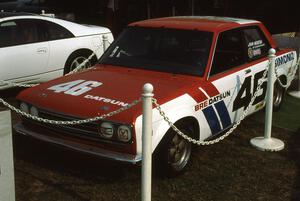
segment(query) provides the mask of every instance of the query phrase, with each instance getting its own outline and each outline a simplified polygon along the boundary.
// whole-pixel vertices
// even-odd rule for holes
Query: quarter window
[[[69,31],[63,27],[57,24],[50,22],[45,21],[41,22],[43,24],[46,34],[46,38],[49,40],[56,40],[68,38],[74,37],[74,35]]]
[[[245,38],[246,46],[247,46],[248,60],[251,61],[259,59],[268,55],[268,51],[270,48],[270,46],[267,40],[262,33],[261,30],[256,27],[251,27],[243,30],[243,33]]]

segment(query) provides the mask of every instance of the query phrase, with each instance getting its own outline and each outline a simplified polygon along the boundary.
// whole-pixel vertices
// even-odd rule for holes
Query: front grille
[[[64,134],[75,137],[85,139],[96,141],[106,141],[105,139],[101,138],[100,134],[99,134],[97,126],[101,123],[97,122],[94,122],[82,124],[74,125],[57,125],[44,123],[30,120],[26,119],[25,124],[27,123],[37,125],[44,128],[54,131],[58,133]],[[69,121],[78,120],[80,119],[76,118],[51,112],[43,110],[39,110],[39,117],[46,119],[61,121]]]

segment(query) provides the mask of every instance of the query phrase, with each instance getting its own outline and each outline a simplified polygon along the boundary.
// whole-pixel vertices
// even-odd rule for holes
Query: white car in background
[[[113,36],[110,30],[104,27],[88,25],[82,25],[60,19],[34,14],[0,12],[0,89],[8,88],[10,86],[1,81],[16,83],[37,83],[42,82],[59,77],[71,71],[75,68],[92,54],[94,53],[92,59],[87,62],[84,67],[89,67],[95,64],[104,51],[103,44],[103,36],[106,36],[107,40],[106,45],[110,44],[113,40]]]

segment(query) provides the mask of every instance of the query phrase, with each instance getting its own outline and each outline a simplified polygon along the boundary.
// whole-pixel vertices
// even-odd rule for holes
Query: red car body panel
[[[172,99],[195,89],[203,79],[194,76],[182,75],[159,72],[149,71],[112,66],[97,65],[91,70],[90,70],[69,76],[62,77],[21,92],[17,98],[22,100],[39,108],[46,108],[51,111],[83,118],[88,118],[102,115],[121,107],[117,105],[109,104],[109,110],[101,110],[101,106],[108,105],[107,103],[83,98],[86,94],[96,96],[103,96],[104,93],[106,98],[122,101],[126,103],[130,103],[140,98],[142,92],[141,90],[144,84],[148,82],[160,87],[155,89],[155,96],[159,101],[160,105]],[[104,84],[83,95],[79,96],[69,96],[66,100],[66,95],[62,93],[54,93],[47,89],[58,83],[73,81],[78,79],[100,81]],[[117,121],[130,124],[135,121],[135,118],[141,114],[141,105],[130,109],[129,108],[130,116],[125,113],[121,113],[114,116],[113,119]]]

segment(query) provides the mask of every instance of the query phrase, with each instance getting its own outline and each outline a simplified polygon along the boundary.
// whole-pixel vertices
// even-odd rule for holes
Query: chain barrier
[[[263,81],[267,76],[267,72],[269,71],[265,70],[263,75],[262,78],[259,79],[258,84],[258,85],[255,92],[251,98],[251,100],[249,104],[243,113],[238,121],[223,135],[213,140],[206,141],[202,141],[194,139],[185,134],[178,129],[170,120],[166,115],[159,104],[158,104],[156,99],[152,97],[152,101],[159,113],[168,124],[176,133],[189,142],[190,142],[197,145],[203,145],[201,146],[208,145],[212,145],[217,143],[223,140],[231,134],[238,126],[241,122],[246,116],[252,104],[257,96],[260,89],[264,81]],[[268,65],[269,67],[270,63],[270,61]]]
[[[110,117],[129,109],[134,106],[141,102],[141,98],[134,101],[126,106],[120,108],[116,110],[103,115],[85,119],[68,121],[60,121],[42,118],[37,116],[32,115],[21,110],[11,105],[5,101],[1,98],[0,99],[0,103],[1,103],[8,108],[13,111],[20,115],[25,117],[39,122],[57,125],[75,125],[93,122],[100,120],[102,120],[108,117]]]
[[[40,84],[25,84],[10,82],[11,81],[0,80],[0,85],[5,85],[9,87],[33,87],[38,85]]]
[[[294,79],[295,76],[298,68],[299,68],[300,60],[300,54],[297,61],[297,62],[293,70],[292,75],[290,80],[288,80],[286,84],[283,84],[280,78],[276,68],[275,69],[275,73],[276,79],[277,79],[280,86],[287,89],[291,84]],[[291,69],[292,67],[293,63],[292,65],[291,63]],[[299,77],[298,79],[300,79]]]

